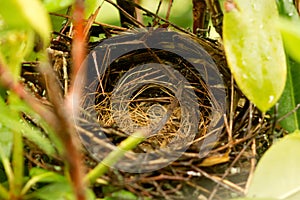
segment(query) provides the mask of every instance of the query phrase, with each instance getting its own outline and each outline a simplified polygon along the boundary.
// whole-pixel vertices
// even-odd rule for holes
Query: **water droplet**
[[[245,74],[244,74],[241,76],[245,79],[248,79],[248,76]]]
[[[274,96],[270,95],[272,96],[269,96],[269,103],[270,103],[274,100]]]

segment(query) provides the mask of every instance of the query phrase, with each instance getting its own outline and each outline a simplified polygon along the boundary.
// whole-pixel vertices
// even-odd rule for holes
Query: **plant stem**
[[[46,178],[47,177],[51,177],[53,174],[53,172],[48,172],[46,173],[32,177],[26,184],[23,188],[21,192],[21,195],[25,195],[30,188],[34,185],[41,180]]]
[[[0,183],[0,199],[9,199],[9,194],[5,187],[3,187]]]
[[[19,196],[22,188],[23,182],[23,176],[24,168],[23,163],[24,165],[23,158],[23,148],[22,133],[18,132],[14,132],[13,145],[13,159],[12,164],[13,162],[14,180],[14,188],[13,193],[17,196]]]
[[[102,176],[109,168],[110,167],[114,165],[119,159],[123,157],[126,152],[134,148],[141,142],[145,139],[145,131],[139,130],[141,131],[137,131],[132,135],[128,137],[128,138],[121,142],[119,146],[106,157],[105,156],[104,160],[100,163],[92,170],[86,175],[85,180],[85,181],[90,183],[91,184],[92,184],[96,181],[98,177]]]

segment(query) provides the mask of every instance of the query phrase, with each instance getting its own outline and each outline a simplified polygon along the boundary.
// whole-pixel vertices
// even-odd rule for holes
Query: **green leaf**
[[[67,182],[54,182],[54,183],[47,185],[30,194],[27,195],[26,199],[31,199],[50,200],[72,200],[76,198],[72,192],[72,190],[70,184]]]
[[[86,0],[85,3],[85,17],[87,18],[92,14],[93,14],[102,1],[103,0]]]
[[[66,179],[65,177],[61,175],[44,169],[35,167],[31,169],[29,175],[30,173],[30,177],[36,177],[47,174],[47,176],[42,176],[44,177],[40,178],[38,182],[50,183],[51,182],[62,182],[66,181]]]
[[[73,4],[74,2],[74,0],[43,0],[43,3],[48,11],[50,12],[54,12],[65,8]]]
[[[0,123],[0,154],[0,158],[2,161],[3,157],[9,158],[11,154],[12,147],[13,141],[13,133],[11,132],[5,127]]]
[[[268,198],[272,198],[290,200],[300,200],[300,175],[299,171],[300,167],[300,131],[298,130],[293,133],[284,137],[276,143],[271,146],[269,150],[265,153],[258,164],[248,191],[247,197]]]
[[[10,111],[6,109],[3,109],[6,105],[3,99],[1,97],[0,99],[0,137],[0,159],[7,158],[9,158],[11,154],[12,147],[13,141],[13,133],[10,131],[9,130],[1,120],[1,117],[5,116],[6,117],[10,115]]]
[[[7,95],[7,90],[5,88],[1,87],[1,84],[0,87],[0,97],[2,101],[6,99]]]
[[[19,117],[19,113],[22,111],[28,111],[28,109],[21,100],[14,99],[10,98],[10,105],[6,105],[4,101],[0,101],[0,123],[11,135],[13,131],[14,132],[19,132],[23,134],[23,136],[34,143],[46,153],[49,155],[55,155],[56,151],[49,139],[37,128],[25,121]]]
[[[115,192],[114,192],[110,194],[110,197],[105,197],[104,200],[137,200],[138,198],[132,193],[128,191],[124,190],[120,190]]]
[[[285,47],[289,55],[294,59],[299,62],[300,62],[300,55],[299,51],[300,41],[300,21],[293,21],[285,19],[281,19],[278,24],[278,28],[279,28],[282,34],[283,39]]]
[[[53,28],[53,32],[54,31],[60,32],[66,21],[65,18],[59,16],[51,15],[50,14],[51,23]],[[56,11],[55,13],[57,14],[61,14],[63,15],[67,14],[68,10],[68,8],[64,8],[64,9]]]
[[[288,70],[287,80],[285,88],[283,93],[279,101],[278,112],[278,116],[281,117],[292,111],[296,106],[296,105],[300,103],[300,84],[299,80],[300,74],[300,64],[292,60],[291,58],[287,57],[288,65],[287,72]],[[290,132],[292,132],[300,128],[300,112],[299,110],[297,111],[290,114],[290,115],[280,122],[280,125],[285,129]]]
[[[24,195],[37,183],[45,183],[62,182],[67,183],[66,177],[63,176],[59,174],[39,168],[32,168],[30,171],[30,178],[26,183],[22,190],[21,194]]]
[[[54,183],[47,185],[30,194],[26,195],[24,199],[30,199],[49,200],[74,200],[75,198],[74,194],[70,185],[68,182],[54,182]],[[96,199],[94,194],[93,193],[90,189],[88,189],[86,194],[87,200],[92,200]]]
[[[286,78],[286,61],[280,33],[274,26],[274,22],[278,17],[278,12],[274,0],[247,0],[235,0],[231,10],[227,10],[224,16],[223,36],[224,40],[224,46],[227,60],[232,73],[238,85],[243,92],[261,111],[265,112],[277,102],[284,89]]]
[[[0,16],[2,16],[7,26],[14,28],[21,29],[26,29],[33,28],[43,39],[45,46],[49,41],[49,37],[51,29],[49,16],[45,8],[42,4],[40,0],[28,0],[24,1],[20,0],[0,0]]]
[[[30,30],[25,30],[5,29],[1,29],[0,32],[0,41],[1,45],[0,54],[0,58],[1,62],[3,62],[5,67],[9,67],[9,69],[13,76],[14,80],[19,80],[19,78],[21,70],[21,65],[20,63],[24,60],[25,56],[29,54],[33,49],[34,37],[34,32]]]
[[[283,31],[283,38],[285,43],[285,47],[288,49],[287,55],[287,80],[285,88],[283,93],[279,101],[278,112],[278,116],[279,118],[285,115],[293,110],[296,106],[296,105],[300,103],[300,85],[299,81],[300,71],[300,62],[296,62],[295,60],[291,58],[291,53],[289,53],[294,51],[288,50],[291,48],[297,49],[294,53],[294,58],[300,57],[300,53],[298,53],[298,49],[297,43],[295,39],[291,38],[293,41],[289,42],[293,44],[289,48],[287,41],[288,40],[286,34],[284,32],[289,30],[289,26],[298,26],[296,25],[299,20],[299,16],[297,11],[294,5],[293,1],[287,0],[277,0],[278,9],[281,16],[287,19],[286,20],[280,21],[278,27]],[[299,110],[293,113],[292,113],[279,124],[285,129],[290,132],[292,132],[299,129],[300,121],[300,112]],[[296,24],[289,24],[293,20]],[[297,27],[300,28],[300,25]],[[285,24],[287,22],[288,24]],[[298,37],[298,35],[295,36]]]
[[[294,2],[290,0],[276,0],[278,10],[280,15],[287,18],[294,20],[298,20],[299,18],[299,16],[296,8],[295,7]]]

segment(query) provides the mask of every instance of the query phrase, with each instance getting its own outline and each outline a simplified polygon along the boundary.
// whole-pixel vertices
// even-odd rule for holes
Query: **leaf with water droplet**
[[[265,112],[277,102],[284,89],[286,78],[286,61],[280,33],[274,26],[274,21],[278,19],[278,13],[275,1],[271,0],[250,0],[246,1],[242,0],[234,0],[234,8],[225,13],[224,22],[223,34],[225,51],[229,66],[237,84],[243,92],[261,111]]]

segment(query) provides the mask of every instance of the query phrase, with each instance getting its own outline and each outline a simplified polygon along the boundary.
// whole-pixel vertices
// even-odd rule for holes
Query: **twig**
[[[230,188],[230,189],[239,193],[242,193],[243,194],[244,189],[231,182],[227,180],[224,180],[224,179],[214,175],[211,175],[209,174],[197,167],[192,165],[191,167],[198,172],[202,173],[200,174],[207,178],[211,180],[219,185],[219,184],[226,188]],[[209,199],[211,199],[210,197]]]
[[[252,154],[251,161],[250,159],[251,165],[250,170],[247,182],[245,188],[245,189],[246,194],[248,190],[252,179],[253,177],[254,172],[256,165],[256,158],[255,160],[256,154],[256,142],[254,138],[252,141],[251,149],[252,151],[253,156]]]
[[[115,29],[121,31],[126,31],[129,29],[118,26],[108,24],[100,22],[96,22],[95,20],[94,24],[95,24],[105,27],[112,29]],[[62,17],[67,19],[71,19],[72,17],[72,16],[64,14],[52,13],[50,13],[51,15],[56,16]],[[89,20],[85,20],[86,23]]]
[[[169,0],[169,3],[166,16],[166,20],[169,20],[170,15],[171,11],[172,3],[173,5],[173,0]]]
[[[57,124],[58,122],[55,116],[51,111],[47,109],[36,99],[27,92],[25,90],[22,84],[15,82],[13,78],[11,73],[7,70],[8,68],[3,65],[0,60],[0,81],[2,86],[12,91],[19,96],[19,98],[23,100],[25,102],[37,113],[52,127],[55,129],[57,128]]]
[[[278,123],[285,119],[292,114],[297,111],[300,107],[300,103],[298,104],[297,105],[297,106],[293,109],[278,119],[277,122]]]
[[[104,0],[107,2],[111,4],[121,11],[126,18],[127,18],[138,27],[142,28],[145,27],[144,24],[143,24],[129,14],[125,11],[122,7],[110,0]],[[133,5],[135,5],[135,3],[133,2],[126,1]]]

